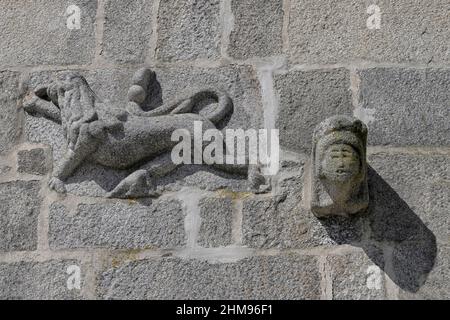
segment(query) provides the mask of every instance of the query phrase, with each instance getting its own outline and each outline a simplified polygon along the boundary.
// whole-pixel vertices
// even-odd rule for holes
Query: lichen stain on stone
[[[147,247],[139,249],[133,249],[122,251],[116,254],[112,257],[111,263],[112,267],[116,268],[117,267],[121,265],[125,262],[129,262],[136,261],[139,259],[139,255],[146,250],[156,249],[155,248],[151,246],[147,246]]]
[[[218,196],[222,197],[223,198],[229,198],[233,200],[242,200],[250,197],[254,194],[250,192],[237,192],[226,189],[221,189],[217,191]]]

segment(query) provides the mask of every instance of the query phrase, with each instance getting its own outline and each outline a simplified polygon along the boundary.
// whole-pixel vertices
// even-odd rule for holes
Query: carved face
[[[352,146],[345,144],[335,144],[328,147],[325,151],[323,156],[321,165],[322,167],[322,178],[337,183],[344,183],[352,180],[357,177],[361,170],[361,165],[360,156]]]

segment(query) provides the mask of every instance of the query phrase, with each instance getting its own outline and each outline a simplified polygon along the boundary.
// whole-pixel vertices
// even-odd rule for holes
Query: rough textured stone
[[[206,87],[216,88],[228,92],[233,101],[234,111],[230,119],[219,125],[220,129],[226,124],[226,128],[260,128],[262,120],[262,109],[258,83],[255,71],[251,67],[241,66],[210,68],[179,67],[163,68],[155,69],[157,81],[152,89],[152,101],[147,107],[151,109],[182,97],[186,97]],[[198,186],[205,189],[214,190],[230,187],[236,190],[247,190],[248,186],[246,177],[220,173],[204,166],[188,166],[179,170],[157,182],[157,186],[162,186],[162,190],[178,190],[185,186]],[[125,109],[127,101],[127,92],[131,85],[133,74],[137,69],[108,69],[106,70],[79,71],[88,81],[99,98],[99,107],[106,111],[112,108]],[[74,176],[70,178],[66,187],[69,192],[82,196],[103,196],[114,188],[121,180],[127,176],[127,172],[117,171],[102,167],[91,165],[81,167]],[[43,118],[31,117],[27,115],[25,126],[27,139],[31,142],[48,144],[52,147],[54,162],[61,158],[66,144],[63,135],[61,126]],[[25,85],[26,91],[30,91],[40,83],[46,82],[55,76],[55,72],[41,72],[31,74]]]
[[[396,249],[393,262],[396,283],[400,288],[399,299],[418,299],[447,300],[450,295],[450,289],[448,285],[450,278],[450,248],[447,246],[443,246],[436,250],[436,248],[427,248],[423,249],[420,244],[412,243],[399,245]]]
[[[450,70],[440,69],[409,69],[387,68],[375,68],[366,70],[358,71],[360,79],[360,103],[363,109],[370,114],[369,130],[369,144],[376,145],[393,145],[397,146],[412,145],[448,146],[450,139],[450,126],[447,120],[450,118],[450,110],[448,103],[450,96]]]
[[[264,1],[254,0],[232,0],[231,6],[234,19],[233,30],[230,35],[230,42],[228,50],[228,54],[237,59],[243,59],[255,57],[273,56],[281,53],[282,47],[283,9],[282,1],[276,0],[268,0]]]
[[[322,220],[317,219],[309,210],[301,207],[300,202],[296,205],[289,201],[277,199],[264,200],[260,199],[256,200],[251,199],[244,201],[243,216],[243,244],[253,248],[262,248],[266,249],[273,248],[310,248],[318,246],[327,246],[341,244],[350,244],[360,242],[364,228],[364,223],[361,217],[344,218],[340,217],[335,217]]]
[[[370,257],[365,253],[354,253],[342,255],[331,256],[327,257],[327,262],[331,271],[331,276],[333,295],[333,299],[358,300],[366,299],[370,300],[381,299],[385,298],[386,293],[385,288],[384,272],[382,270],[384,266],[380,252],[374,252]]]
[[[105,20],[102,56],[111,61],[120,63],[133,62],[143,62],[149,50],[149,45],[152,32],[152,18],[153,0],[112,1],[108,0],[105,6]]]
[[[317,126],[314,132],[311,170],[311,210],[317,217],[346,216],[354,215],[365,211],[369,203],[367,177],[366,147],[367,141],[367,128],[365,124],[353,117],[338,115],[327,119]]]
[[[124,249],[171,248],[181,247],[185,244],[184,223],[184,214],[178,201],[160,200],[153,203],[145,203],[122,202],[87,205],[89,204],[79,204],[75,213],[71,213],[61,204],[55,203],[50,207],[49,228],[49,238],[50,246],[55,249],[70,248],[101,248]]]
[[[200,210],[201,225],[199,233],[198,245],[205,247],[212,247],[227,246],[232,244],[232,230],[233,208],[233,201],[228,198],[204,198],[199,202]]]
[[[450,53],[449,48],[450,36],[447,31],[450,27],[447,11],[443,9],[443,3],[439,0],[401,0],[397,1],[383,0],[371,1],[347,0],[343,1],[329,0],[293,0],[291,4],[289,31],[289,40],[292,59],[299,63],[332,63],[359,60],[366,60],[380,62],[391,62],[444,63],[450,61]],[[381,12],[381,29],[368,29],[367,20],[371,15],[367,13],[367,9],[374,4],[378,5]]]
[[[437,208],[432,208],[433,205],[445,199],[447,191],[441,181],[445,179],[449,181],[450,173],[449,158],[443,155],[405,154],[392,154],[381,152],[369,156],[369,189],[370,193],[369,214],[372,232],[370,236],[379,241],[404,241],[423,240],[427,242],[435,242],[435,237],[432,233],[438,233],[441,239],[447,236],[447,232],[436,228],[436,224],[443,223],[443,216],[434,214]],[[442,185],[440,192],[435,194],[429,189],[434,185]]]
[[[23,173],[39,175],[45,175],[49,170],[49,166],[47,157],[44,149],[40,148],[29,150],[22,150],[17,153],[18,169],[18,173]]]
[[[231,65],[217,68],[185,67],[160,67],[151,69],[156,73],[156,83],[152,89],[151,102],[148,103],[147,110],[152,109],[170,101],[185,97],[204,88],[216,88],[227,92],[233,100],[234,108],[234,113],[227,124],[227,128],[260,128],[262,121],[262,112],[260,88],[256,71],[250,66]],[[137,72],[137,68],[119,69],[73,70],[85,77],[91,87],[98,97],[99,102],[119,108],[124,109],[128,100],[127,93],[132,84],[133,73]],[[57,73],[45,71],[31,74],[25,82],[25,90],[30,91],[40,84],[50,80]]]
[[[6,71],[1,71],[0,74],[0,143],[0,154],[5,153],[10,149],[16,140],[19,134],[18,105],[19,94],[18,87],[19,74],[14,72]]]
[[[285,73],[275,75],[274,80],[279,99],[279,113],[277,121],[277,127],[280,131],[280,143],[282,148],[286,148],[295,151],[310,151],[311,147],[311,140],[315,126],[328,117],[339,114],[347,115],[351,115],[352,111],[350,85],[350,76],[347,70],[339,68],[330,70],[298,71],[293,70]]]
[[[39,1],[27,0],[18,5],[16,1],[9,0],[2,2],[2,9],[0,21],[0,43],[2,43],[2,49],[0,53],[0,65],[16,65],[59,64],[85,64],[90,62],[95,52],[95,34],[94,30],[97,5],[97,1],[85,0],[77,0],[69,1],[61,0]],[[67,23],[68,16],[66,11],[70,5],[77,5],[81,11],[81,29],[68,30]]]
[[[41,201],[39,196],[40,188],[40,181],[16,181],[0,184],[0,235],[0,251],[24,251],[36,249],[37,243],[37,227],[40,204]]]
[[[12,168],[10,166],[6,165],[0,165],[0,176],[2,176],[8,174],[10,171],[11,173]]]
[[[359,215],[350,218],[334,217],[326,219],[318,219],[303,205],[303,188],[304,178],[301,166],[295,174],[287,174],[277,182],[278,186],[277,195],[272,196],[255,197],[243,200],[243,220],[242,224],[243,234],[243,244],[253,248],[309,248],[324,245],[348,244],[360,242],[364,227],[364,215]],[[285,175],[281,172],[280,176]]]
[[[164,61],[181,60],[210,59],[214,59],[220,56],[220,0],[189,0],[185,1],[175,0],[168,0],[166,1],[161,1],[158,16],[158,27],[157,58]]]
[[[70,260],[52,260],[44,262],[28,262],[0,263],[0,299],[15,300],[63,300],[82,299],[81,291],[77,289],[69,290],[66,283],[71,275],[67,273],[68,267],[81,265],[78,261]],[[83,269],[81,269],[81,288],[83,288],[85,281],[83,273]]]
[[[421,217],[425,225],[432,231],[435,236],[437,241],[443,244],[450,244],[450,217],[448,214],[450,211],[450,181],[442,182],[438,181],[427,186],[423,196],[424,211]]]
[[[23,107],[28,114],[49,119],[63,126],[66,150],[63,158],[55,163],[53,173],[49,183],[50,188],[60,193],[66,193],[65,182],[73,176],[78,167],[86,162],[117,170],[129,170],[129,175],[106,195],[111,198],[138,198],[147,197],[155,191],[154,179],[164,176],[178,168],[170,154],[178,144],[173,137],[173,133],[182,130],[188,132],[191,142],[197,139],[196,126],[200,122],[200,134],[211,129],[218,131],[221,123],[226,122],[233,114],[233,101],[227,93],[219,89],[201,89],[190,93],[180,100],[170,101],[151,111],[147,111],[147,95],[152,96],[154,87],[158,85],[156,74],[151,69],[144,67],[137,70],[133,77],[133,84],[127,96],[130,101],[126,104],[126,109],[107,107],[103,104],[97,103],[95,95],[84,76],[77,72],[71,71],[59,73],[50,83],[43,82],[44,87],[31,94],[24,103]],[[244,170],[229,166],[229,171],[221,165],[222,171],[238,174],[249,174],[249,170]],[[136,87],[141,89],[141,96],[137,95]],[[219,147],[224,148],[225,138]],[[220,168],[216,164],[211,167]]]
[[[317,268],[317,263],[314,257],[290,255],[283,256],[246,258],[237,262],[231,263],[211,264],[205,261],[172,259],[133,261],[107,270],[99,276],[99,295],[106,299],[240,299],[320,299],[320,275]]]

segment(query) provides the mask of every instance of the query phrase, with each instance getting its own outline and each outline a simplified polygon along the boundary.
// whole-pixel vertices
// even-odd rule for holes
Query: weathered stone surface
[[[344,1],[324,0],[293,0],[291,4],[289,31],[289,41],[292,60],[299,63],[332,63],[359,60],[366,60],[380,62],[391,62],[444,63],[450,61],[450,53],[449,48],[450,36],[447,31],[450,27],[450,23],[441,1],[437,0],[409,0],[391,1],[387,0],[369,1],[348,0]],[[371,15],[367,13],[369,6],[374,4],[378,5],[381,12],[381,22],[380,29],[368,29],[367,21]]]
[[[228,93],[218,89],[201,89],[188,95],[180,100],[170,101],[151,111],[146,110],[148,106],[145,101],[152,96],[154,87],[158,85],[155,72],[145,67],[137,70],[132,79],[133,84],[128,92],[126,109],[107,108],[96,101],[97,99],[84,76],[77,72],[72,71],[60,72],[50,83],[42,82],[40,88],[29,95],[23,105],[24,110],[30,115],[49,119],[63,126],[66,151],[61,160],[55,163],[49,184],[50,188],[60,193],[66,193],[65,181],[73,176],[78,167],[86,162],[117,170],[130,170],[129,175],[106,195],[110,198],[143,198],[155,192],[154,180],[159,177],[163,177],[178,168],[169,155],[177,144],[172,134],[188,130],[189,139],[194,142],[197,138],[196,127],[200,122],[200,134],[209,129],[219,130],[220,124],[226,121],[233,113],[233,103]],[[234,169],[231,173],[238,173],[244,171]],[[220,148],[224,147],[224,139],[220,144]]]
[[[0,299],[15,300],[63,300],[82,299],[81,290],[75,289],[69,290],[67,284],[70,274],[67,273],[68,267],[73,266],[81,266],[80,262],[73,260],[53,260],[44,262],[28,262],[0,263]],[[83,269],[81,269],[81,275],[80,288],[82,289],[85,283]]]
[[[6,165],[0,165],[0,176],[2,176],[8,174],[10,171],[11,173],[12,168],[10,166]]]
[[[221,35],[220,26],[220,0],[189,0],[185,1],[173,0],[166,1],[161,1],[158,16],[158,27],[157,58],[164,61],[206,59],[214,59],[220,57],[220,39]]]
[[[18,169],[18,173],[24,173],[38,175],[45,175],[49,170],[49,165],[45,150],[41,148],[35,148],[37,149],[26,150],[22,150],[17,153]]]
[[[226,124],[228,128],[259,128],[262,121],[262,113],[261,100],[256,73],[253,68],[244,66],[214,68],[175,67],[155,69],[157,81],[152,89],[152,101],[147,107],[151,109],[165,103],[189,96],[205,87],[214,88],[228,92],[233,101],[234,113]],[[210,190],[229,188],[236,190],[247,190],[248,186],[246,177],[220,173],[204,166],[191,166],[181,168],[168,177],[164,177],[156,183],[163,190],[179,190],[185,186],[194,186]],[[125,109],[128,98],[127,93],[132,83],[132,79],[135,69],[106,69],[108,70],[76,71],[86,78],[99,98],[99,108],[105,112],[112,108]],[[69,192],[82,196],[104,196],[116,186],[129,173],[122,171],[117,171],[93,165],[87,165],[81,167],[69,181],[66,187]],[[27,114],[25,126],[27,139],[31,142],[47,144],[52,147],[54,162],[60,159],[64,151],[66,145],[61,126],[43,118],[31,117]],[[26,91],[30,91],[40,83],[44,83],[55,76],[55,72],[41,72],[31,74],[25,85]]]
[[[275,75],[274,80],[279,99],[279,113],[277,121],[277,127],[280,131],[280,141],[281,147],[294,151],[310,152],[311,146],[311,139],[315,126],[328,117],[339,114],[347,115],[351,115],[352,112],[349,71],[341,68],[329,70],[299,71],[294,70],[284,73]]]
[[[438,181],[427,186],[423,196],[424,209],[423,214],[421,217],[428,229],[432,231],[435,236],[437,241],[442,244],[450,244],[450,217],[448,213],[450,212],[450,181],[444,182]]]
[[[384,266],[383,260],[381,256],[381,252],[373,252],[371,258],[365,253],[354,253],[332,256],[327,257],[327,262],[330,269],[331,275],[333,298],[339,300],[343,299],[348,300],[369,300],[382,299],[386,298],[385,285],[385,278],[383,270]]]
[[[152,32],[152,18],[153,0],[134,0],[130,1],[107,1],[105,7],[105,20],[102,56],[108,60],[120,63],[135,62],[143,62],[149,53],[149,45]]]
[[[151,101],[147,107],[148,111],[170,101],[189,96],[193,93],[205,88],[213,88],[222,90],[227,92],[233,100],[234,112],[226,128],[260,128],[262,121],[262,107],[259,81],[255,70],[249,66],[232,65],[217,68],[185,67],[160,67],[151,69],[156,73],[156,83],[152,90]],[[132,68],[130,69],[74,70],[85,77],[91,87],[98,97],[99,101],[107,105],[125,109],[127,101],[127,93],[132,84],[133,75],[137,70]],[[38,84],[47,82],[57,73],[45,71],[31,74],[25,83],[25,87],[27,91],[34,89]]]
[[[97,6],[97,1],[85,0],[77,0],[69,1],[61,0],[39,1],[27,0],[18,5],[16,1],[2,1],[2,9],[0,21],[0,43],[2,43],[2,49],[0,53],[0,64],[9,66],[16,65],[61,64],[85,64],[91,61],[95,52],[95,21]],[[67,26],[67,19],[74,16],[71,10],[69,15],[65,12],[71,4],[79,7],[81,11],[80,29],[70,30]]]
[[[121,202],[98,204],[79,204],[75,213],[68,212],[64,205],[55,203],[50,207],[49,228],[49,240],[51,248],[57,249],[68,248],[95,248],[128,249],[169,248],[174,248],[183,246],[185,242],[184,225],[184,214],[178,201],[161,200],[150,203]]]
[[[205,261],[195,260],[166,259],[158,260],[147,260],[130,262],[105,271],[99,277],[99,296],[105,299],[228,299],[319,299],[321,294],[320,283],[320,275],[317,267],[317,263],[314,257],[292,255],[272,256],[248,258],[232,263],[211,264]]]
[[[318,217],[343,216],[345,217],[364,212],[368,206],[369,200],[367,177],[366,147],[367,141],[367,128],[365,124],[353,117],[338,115],[327,119],[317,126],[314,132],[311,170],[311,211]]]
[[[371,69],[358,71],[360,79],[360,105],[369,115],[369,144],[373,145],[418,146],[448,146],[450,139],[450,126],[448,120],[450,116],[450,110],[448,103],[450,96],[450,70],[440,69],[373,68]]]
[[[371,152],[368,156],[369,165],[388,183],[394,186],[398,190],[402,197],[407,196],[409,188],[418,186],[422,186],[427,183],[439,180],[450,180],[450,168],[449,164],[450,160],[448,156],[439,154],[401,153],[402,152],[390,153],[387,151]],[[417,198],[417,194],[411,195]]]
[[[0,184],[0,235],[0,251],[20,251],[35,250],[37,245],[37,227],[39,211],[41,200],[39,196],[40,188],[40,181],[16,181]]]
[[[325,246],[356,243],[360,241],[364,228],[364,215],[349,218],[335,217],[327,219],[317,219],[312,212],[305,208],[303,201],[303,188],[304,178],[301,166],[296,174],[288,174],[277,182],[278,186],[278,194],[273,197],[267,196],[245,199],[243,203],[243,220],[242,224],[243,234],[243,244],[253,248],[309,248],[319,246]]]
[[[448,283],[450,280],[450,249],[446,246],[442,246],[438,248],[421,243],[413,242],[407,242],[396,245],[393,257],[393,267],[394,275],[392,278],[400,289],[399,299],[448,299],[450,293]]]
[[[200,213],[201,225],[198,238],[198,245],[205,247],[214,247],[227,246],[232,244],[233,202],[230,198],[213,198],[209,197],[201,200],[199,204],[200,208]]]
[[[232,12],[234,18],[233,29],[230,35],[230,42],[228,50],[228,54],[232,57],[238,59],[243,59],[255,57],[273,56],[281,53],[282,49],[283,8],[282,1],[276,0],[261,1],[255,0],[232,0],[231,4]]]
[[[280,199],[260,200],[262,199],[255,200],[251,199],[244,202],[243,215],[243,244],[253,248],[309,248],[319,246],[327,246],[341,244],[350,244],[360,242],[364,228],[364,222],[361,217],[357,217],[347,218],[337,217],[321,220],[317,219],[309,210],[302,208],[300,204],[295,205],[285,200],[284,202]]]
[[[6,71],[1,71],[0,74],[0,143],[0,154],[5,153],[10,150],[19,134],[18,101],[19,97],[19,92],[18,88],[19,84],[19,74],[14,72]]]
[[[445,211],[441,209],[433,208],[434,204],[439,204],[448,194],[442,181],[449,180],[450,174],[449,158],[443,155],[407,154],[392,154],[382,152],[369,155],[369,188],[370,194],[369,217],[371,228],[371,237],[379,241],[414,241],[422,240],[428,242],[435,242],[434,232],[443,240],[448,236],[448,232],[436,226],[444,222],[442,214],[436,215],[436,210]],[[436,187],[440,190],[437,193],[431,190]]]

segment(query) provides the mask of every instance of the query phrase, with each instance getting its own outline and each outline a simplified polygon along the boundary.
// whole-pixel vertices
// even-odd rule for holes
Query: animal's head
[[[86,104],[92,108],[95,100],[95,94],[90,88],[85,78],[76,72],[69,71],[65,71],[59,73],[50,81],[37,87],[25,100],[24,105],[25,111],[31,114],[43,116],[59,122],[63,116],[60,111],[70,107],[75,113],[83,112],[81,105]]]
[[[75,90],[79,90],[82,88],[90,88],[85,78],[79,74],[75,72],[69,71],[59,72],[49,83],[39,86],[34,92],[37,96],[41,98],[54,103],[55,105],[60,106],[61,102],[61,99],[65,97],[66,93]]]

